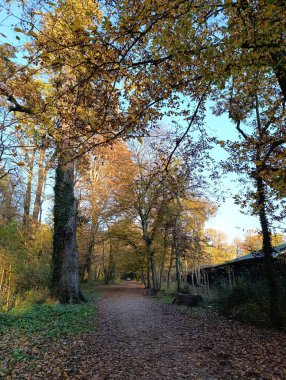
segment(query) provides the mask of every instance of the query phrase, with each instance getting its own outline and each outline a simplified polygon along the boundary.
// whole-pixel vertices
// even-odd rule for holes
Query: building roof
[[[230,261],[224,263],[224,264],[233,263],[240,261],[249,260],[257,258],[263,258],[264,252],[263,254],[263,250],[259,250],[257,251],[253,251],[248,254],[237,258]],[[285,253],[286,253],[286,244],[283,244],[273,247],[272,257],[275,258]]]
[[[263,250],[259,250],[257,251],[253,251],[248,254],[226,262],[215,265],[211,265],[202,267],[201,269],[205,269],[210,268],[216,269],[220,267],[223,267],[229,264],[234,264],[234,263],[246,261],[255,259],[259,258],[263,258]],[[286,244],[283,244],[273,247],[273,251],[272,254],[273,258],[276,258],[286,253]]]

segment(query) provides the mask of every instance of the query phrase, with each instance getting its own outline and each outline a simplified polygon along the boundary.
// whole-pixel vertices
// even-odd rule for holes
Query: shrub
[[[43,225],[39,225],[28,242],[24,242],[23,233],[16,222],[14,221],[0,225],[0,311],[5,311],[14,306],[15,302],[24,302],[26,296],[28,302],[35,303],[37,298],[43,298],[43,294],[49,285],[50,279],[50,272],[51,250],[52,236],[51,229],[47,226]],[[42,293],[41,297],[38,293]]]
[[[241,322],[258,326],[271,327],[270,312],[270,302],[267,284],[262,280],[255,283],[251,282],[247,277],[241,277],[236,280],[236,284],[232,286],[228,284],[224,283],[219,284],[217,288],[217,298],[215,302],[219,307],[222,313],[227,316]],[[286,285],[285,280],[279,279],[279,301],[281,308],[281,313],[284,320],[284,326],[286,329],[286,310],[282,308],[285,304],[286,298]]]

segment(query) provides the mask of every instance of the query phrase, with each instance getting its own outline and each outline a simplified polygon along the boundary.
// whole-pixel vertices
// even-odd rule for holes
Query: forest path
[[[95,336],[90,336],[87,345],[90,351],[87,358],[76,368],[80,371],[77,378],[86,379],[144,379],[148,380],[157,379],[170,379],[174,380],[185,379],[214,379],[215,377],[208,375],[204,369],[198,367],[192,354],[193,345],[186,331],[186,327],[183,316],[178,315],[170,305],[163,305],[146,295],[146,291],[140,284],[133,282],[126,282],[122,285],[100,286],[101,299],[99,303],[99,323],[98,330]]]
[[[14,329],[0,337],[0,379],[11,380],[109,380],[115,379],[123,380],[166,380],[179,380],[183,379],[196,380],[286,380],[286,333],[247,326],[225,319],[210,309],[186,308],[174,305],[165,305],[147,295],[142,286],[136,283],[127,282],[121,285],[100,286],[101,297],[99,303],[98,321],[94,321],[94,328],[93,332],[77,335],[69,335],[63,334],[51,340],[40,332],[29,335],[15,335]],[[82,325],[88,322],[82,313]],[[1,361],[4,366],[1,370]]]
[[[121,379],[127,380],[144,379],[148,380],[167,379],[173,380],[188,379],[202,380],[263,379],[281,380],[286,378],[286,334],[269,330],[242,325],[233,321],[226,320],[212,311],[205,310],[202,314],[196,309],[186,309],[172,305],[164,305],[150,297],[146,296],[146,292],[140,284],[126,283],[122,285],[100,286],[101,297],[99,305],[99,324],[97,332],[87,336],[77,354],[81,361],[71,358],[77,356],[73,353],[68,365],[70,378],[77,379]]]

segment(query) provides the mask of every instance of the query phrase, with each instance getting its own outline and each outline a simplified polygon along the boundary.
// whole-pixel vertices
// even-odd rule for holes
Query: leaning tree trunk
[[[268,283],[269,288],[270,304],[270,315],[273,325],[279,328],[281,325],[281,321],[279,309],[278,292],[278,286],[277,282],[273,263],[273,259],[272,255],[273,249],[271,241],[271,233],[269,227],[266,209],[266,200],[264,183],[262,178],[259,174],[256,179],[257,195],[257,201],[259,217],[262,231],[263,239],[264,265],[265,276]]]
[[[79,286],[78,255],[76,237],[77,211],[77,202],[74,195],[74,161],[66,163],[60,156],[56,172],[55,189],[54,220],[53,255],[52,291],[61,303],[77,303],[85,301]]]

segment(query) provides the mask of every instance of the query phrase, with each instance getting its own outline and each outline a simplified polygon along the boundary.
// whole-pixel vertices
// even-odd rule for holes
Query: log
[[[194,295],[188,294],[178,293],[176,297],[174,299],[172,303],[178,305],[183,305],[191,307],[196,307],[201,305],[203,301],[203,300],[202,296],[198,295]]]

